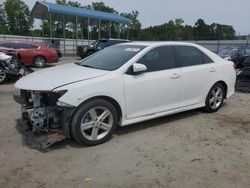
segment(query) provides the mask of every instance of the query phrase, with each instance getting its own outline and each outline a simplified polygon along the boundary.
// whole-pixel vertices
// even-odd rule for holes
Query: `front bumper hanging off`
[[[44,106],[44,104],[40,106],[34,106],[42,102],[43,98],[42,100],[43,95],[39,98],[38,96],[38,101],[33,101],[34,97],[32,98],[30,94],[27,96],[28,91],[24,91],[16,91],[13,95],[14,100],[18,103],[21,104],[21,108],[22,118],[17,121],[17,127],[18,131],[23,135],[23,139],[27,146],[33,149],[37,149],[43,151],[49,148],[50,146],[67,138],[70,138],[70,129],[69,131],[70,121],[71,117],[75,108],[65,107],[60,106],[56,105],[55,101],[48,105],[55,105],[53,106]],[[40,115],[34,115],[37,109],[44,109],[45,113]],[[36,125],[37,122],[41,124],[39,120],[40,117],[43,121],[44,126],[37,128]],[[49,100],[54,97],[51,95],[51,97]]]

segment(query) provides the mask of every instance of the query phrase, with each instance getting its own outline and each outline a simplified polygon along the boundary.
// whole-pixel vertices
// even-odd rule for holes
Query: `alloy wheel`
[[[4,81],[6,78],[6,74],[0,67],[0,82]]]
[[[215,87],[212,91],[210,95],[209,102],[210,107],[213,109],[218,109],[216,108],[220,107],[221,104],[223,100],[223,90],[219,87]]]
[[[110,131],[112,127],[113,123],[113,116],[109,109],[108,109],[104,107],[95,107],[91,109],[86,113],[85,114],[81,122],[80,127],[82,135],[87,139],[93,141],[97,141],[105,137]]]
[[[35,58],[35,65],[38,67],[44,67],[46,63],[46,60],[42,57],[39,57]]]

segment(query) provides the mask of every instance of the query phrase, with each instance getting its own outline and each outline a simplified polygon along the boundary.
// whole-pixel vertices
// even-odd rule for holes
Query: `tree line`
[[[112,7],[107,6],[104,2],[94,2],[88,5],[83,5],[76,1],[56,0],[56,3],[76,7],[81,7],[89,9],[117,14],[128,18],[131,22],[129,32],[130,40],[162,40],[160,41],[169,40],[231,40],[236,39],[236,33],[233,26],[216,23],[208,24],[202,19],[200,18],[196,21],[194,26],[184,24],[184,20],[180,18],[175,19],[161,25],[146,27],[148,28],[142,28],[141,23],[138,18],[139,12],[135,10],[130,12],[120,13]],[[41,36],[50,37],[50,26],[52,27],[53,37],[63,37],[62,20],[54,20],[50,24],[49,20],[43,22],[39,28],[34,29],[34,21],[30,16],[30,11],[28,6],[21,0],[5,0],[0,6],[0,34],[26,35],[29,36]],[[87,28],[86,23],[79,23],[76,25],[74,21],[68,20],[67,19],[65,31],[66,38],[83,38],[87,39]],[[122,25],[114,22],[112,22],[111,29],[112,38],[116,38],[119,36],[126,39],[127,35],[126,25]],[[109,31],[109,21],[101,21],[101,37],[108,37]],[[91,22],[91,39],[98,39],[98,22]]]

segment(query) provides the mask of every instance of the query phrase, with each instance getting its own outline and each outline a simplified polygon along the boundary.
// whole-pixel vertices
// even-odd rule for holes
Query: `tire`
[[[8,77],[6,73],[4,72],[2,67],[0,67],[0,84],[3,84],[7,82],[8,81]]]
[[[39,56],[35,57],[33,61],[35,66],[39,68],[44,68],[46,65],[47,60],[43,57],[42,56]]]
[[[101,99],[95,99],[82,104],[76,111],[73,116],[70,127],[72,136],[79,144],[83,145],[92,146],[104,143],[110,139],[118,123],[118,115],[116,110],[114,106],[109,102],[105,100]]]
[[[209,113],[217,112],[219,110],[223,103],[224,102],[225,90],[224,86],[220,83],[216,83],[210,90],[206,98],[204,110]]]
[[[87,54],[87,56],[89,56],[95,53],[94,51],[89,51]]]

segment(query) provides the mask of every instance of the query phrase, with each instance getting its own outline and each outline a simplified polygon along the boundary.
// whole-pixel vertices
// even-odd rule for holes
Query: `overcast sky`
[[[250,0],[152,0],[102,0],[106,5],[113,7],[120,12],[130,12],[133,10],[138,10],[140,14],[139,19],[141,22],[143,27],[145,27],[162,24],[169,21],[171,19],[180,18],[184,19],[185,23],[193,26],[198,18],[203,18],[207,24],[217,23],[233,25],[238,35],[239,34],[250,34]],[[92,2],[98,2],[101,0],[78,0],[82,5],[86,5]],[[24,0],[25,4],[26,3],[32,8],[36,0]],[[47,2],[54,2],[54,0],[47,0]]]

